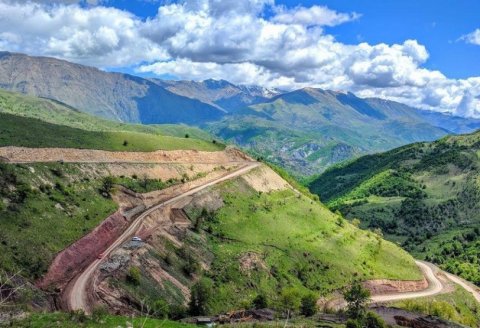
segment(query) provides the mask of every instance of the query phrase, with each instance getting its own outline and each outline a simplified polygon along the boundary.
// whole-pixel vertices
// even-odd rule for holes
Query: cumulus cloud
[[[476,30],[468,34],[461,37],[460,39],[468,43],[476,45],[480,45],[480,29],[476,29]]]
[[[337,25],[358,19],[361,16],[357,13],[339,13],[324,6],[315,5],[309,8],[298,6],[289,10],[284,6],[276,7],[276,14],[271,21],[287,24],[299,24],[309,26],[333,26]]]
[[[160,2],[156,16],[143,19],[125,11],[105,6],[86,6],[77,2],[73,4],[49,4],[0,0],[0,49],[53,56],[81,63],[103,67],[136,67],[137,71],[172,76],[181,79],[203,80],[209,78],[224,79],[243,84],[255,84],[286,89],[309,87],[351,91],[365,97],[384,97],[422,108],[451,112],[460,115],[476,117],[480,115],[478,105],[480,90],[480,78],[449,79],[440,72],[422,67],[430,57],[427,49],[415,40],[407,40],[398,44],[367,44],[345,45],[325,32],[325,27],[346,23],[359,18],[357,13],[340,13],[323,6],[289,8],[275,5],[274,0],[187,0],[172,2]]]

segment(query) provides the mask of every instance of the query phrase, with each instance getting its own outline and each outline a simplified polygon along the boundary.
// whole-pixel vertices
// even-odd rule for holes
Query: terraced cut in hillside
[[[480,132],[468,135],[443,138],[437,142],[415,144],[396,149],[382,154],[367,156],[331,169],[310,184],[311,190],[316,193],[334,210],[339,210],[349,219],[360,218],[363,227],[381,228],[387,239],[397,242],[417,256],[437,263],[444,269],[480,285],[480,271],[478,266],[480,259]]]

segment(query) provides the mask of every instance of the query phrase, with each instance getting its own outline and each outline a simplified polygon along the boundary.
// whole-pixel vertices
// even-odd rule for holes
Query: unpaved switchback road
[[[442,283],[436,276],[434,272],[431,267],[423,262],[419,261],[414,261],[421,270],[424,276],[428,282],[428,288],[419,291],[411,292],[389,294],[372,296],[370,301],[373,303],[381,303],[400,300],[417,298],[435,295],[443,291],[444,287]]]
[[[480,293],[479,288],[461,278],[443,271],[433,264],[428,262],[420,261],[415,261],[422,271],[429,284],[429,287],[421,291],[401,293],[372,296],[370,301],[373,303],[382,303],[401,300],[418,298],[432,296],[447,291],[447,286],[438,279],[437,275],[442,275],[452,282],[460,286],[472,294],[475,299],[480,303]]]
[[[234,178],[240,176],[261,165],[260,163],[254,162],[246,164],[238,169],[228,174],[205,183],[188,191],[173,197],[148,209],[135,219],[119,238],[112,243],[103,254],[105,258],[115,249],[131,237],[140,226],[144,218],[154,211],[162,207],[178,201],[184,198],[192,195],[204,189],[217,184]],[[103,259],[96,259],[65,288],[63,298],[66,303],[67,308],[71,310],[84,310],[87,314],[91,312],[88,296],[88,288],[92,287],[94,274]]]

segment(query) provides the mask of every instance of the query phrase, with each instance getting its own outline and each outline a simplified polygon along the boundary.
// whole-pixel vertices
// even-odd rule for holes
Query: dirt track
[[[251,160],[248,156],[233,148],[228,148],[223,151],[215,151],[213,152],[190,150],[154,151],[155,152],[115,152],[99,150],[64,148],[36,148],[14,147],[0,147],[0,157],[3,161],[13,163],[54,162],[95,163],[189,163],[218,164],[236,162],[243,162]]]
[[[416,263],[421,269],[429,284],[428,288],[420,291],[372,296],[370,301],[373,303],[384,303],[394,301],[424,297],[431,296],[445,292],[448,292],[448,287],[438,279],[438,276],[442,275],[452,282],[462,287],[472,294],[475,299],[480,302],[480,293],[478,288],[458,277],[443,271],[431,263],[422,261],[416,261]]]
[[[124,242],[130,238],[140,226],[144,218],[154,211],[162,207],[194,194],[208,187],[236,177],[242,175],[255,168],[261,165],[260,163],[249,163],[236,170],[224,176],[205,183],[186,192],[175,196],[168,200],[154,206],[142,213],[124,232],[117,240],[110,245],[104,253],[105,257]],[[66,303],[66,307],[71,310],[83,310],[87,313],[91,312],[89,305],[89,297],[88,293],[89,287],[95,286],[94,274],[103,259],[96,259],[75,279],[69,284],[65,290],[62,298]]]

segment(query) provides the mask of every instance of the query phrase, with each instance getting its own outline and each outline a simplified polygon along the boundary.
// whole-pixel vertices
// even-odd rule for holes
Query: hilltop
[[[361,220],[363,227],[381,228],[387,239],[397,242],[417,256],[438,263],[443,268],[480,285],[480,272],[478,268],[478,242],[480,235],[480,131],[472,134],[457,136],[449,136],[432,143],[418,143],[406,146],[384,153],[366,156],[331,168],[310,183],[309,188],[315,193],[333,210],[339,210],[350,219],[357,218]]]

